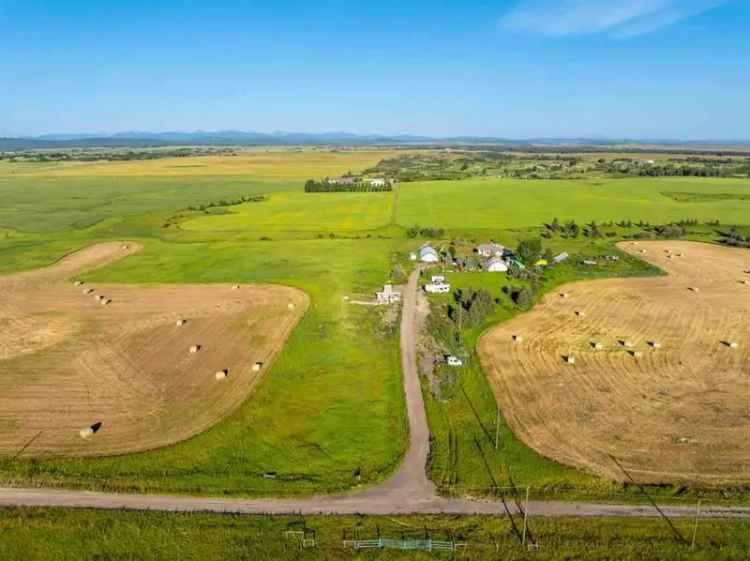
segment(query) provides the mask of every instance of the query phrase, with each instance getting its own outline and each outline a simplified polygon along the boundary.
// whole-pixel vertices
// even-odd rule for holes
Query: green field
[[[153,452],[115,458],[40,461],[0,459],[0,484],[65,486],[104,489],[223,495],[292,495],[348,489],[379,482],[393,471],[405,449],[407,438],[397,327],[385,325],[379,311],[345,304],[344,296],[371,294],[388,279],[394,265],[425,240],[407,238],[405,225],[448,227],[449,234],[486,239],[494,236],[507,245],[537,234],[539,224],[555,217],[580,221],[632,218],[661,222],[692,217],[750,224],[747,181],[724,179],[634,179],[587,181],[474,180],[402,184],[392,193],[302,193],[303,179],[361,169],[381,158],[377,153],[276,152],[269,154],[258,151],[238,159],[202,158],[82,165],[0,164],[0,273],[47,265],[72,250],[104,240],[125,239],[143,243],[141,253],[88,276],[89,280],[126,283],[267,282],[298,286],[310,295],[313,304],[258,390],[237,412],[209,431],[184,443]],[[435,439],[430,473],[445,491],[489,490],[492,483],[473,440],[494,424],[496,412],[490,389],[475,360],[462,375],[463,390],[446,403],[428,398],[428,412]],[[493,478],[506,483],[511,469],[519,485],[531,485],[540,496],[631,499],[615,486],[542,459],[520,442],[502,425],[500,450],[487,450]],[[552,248],[592,255],[611,250],[611,239],[596,241],[555,239]],[[499,297],[503,277],[466,274],[452,279],[456,286],[487,287]],[[186,212],[185,208],[255,193],[269,195],[265,201]],[[452,464],[447,443],[451,433],[460,435],[458,461]],[[459,484],[445,488],[446,465],[454,465]],[[515,311],[505,306],[483,328],[508,318]],[[578,277],[581,271],[570,271],[550,280],[548,286]],[[480,333],[466,333],[469,347]],[[674,193],[685,193],[685,202],[676,201]],[[606,271],[602,274],[623,274],[629,271]]]
[[[393,209],[393,197],[391,193],[317,193],[309,194],[296,192],[274,194],[264,203],[249,203],[231,207],[227,214],[216,216],[203,216],[186,221],[182,225],[182,229],[206,232],[245,231],[264,232],[312,231],[317,232],[345,232],[373,230],[387,226],[391,220]]]
[[[700,521],[694,549],[680,543],[663,521],[656,519],[530,519],[531,535],[541,546],[532,553],[521,547],[507,519],[491,517],[250,517],[227,515],[35,509],[0,509],[0,554],[4,561],[43,561],[134,560],[187,561],[238,560],[257,561],[289,559],[330,561],[360,559],[398,560],[461,559],[468,561],[484,561],[488,559],[558,561],[578,559],[632,561],[688,560],[693,561],[725,561],[745,559],[750,548],[750,524],[742,521]],[[356,551],[343,545],[344,535],[352,536],[356,529],[363,538],[414,539],[455,540],[468,545],[454,554],[434,552]],[[297,537],[284,535],[288,530],[305,532],[315,539],[315,547],[302,548]],[[692,519],[675,521],[676,528],[689,542],[692,538]]]
[[[558,217],[561,221],[575,220],[581,223],[592,221],[642,220],[654,223],[664,223],[693,217],[701,221],[717,219],[726,224],[743,224],[750,221],[750,179],[665,178],[625,178],[559,181],[474,179],[461,181],[439,181],[402,184],[400,188],[398,222],[406,227],[415,224],[435,226],[458,231],[464,229],[489,229],[498,230],[536,226]],[[696,198],[695,193],[706,195],[721,193],[723,198]],[[692,195],[688,200],[675,200],[674,193],[684,193]],[[728,199],[728,195],[737,195],[737,199]]]

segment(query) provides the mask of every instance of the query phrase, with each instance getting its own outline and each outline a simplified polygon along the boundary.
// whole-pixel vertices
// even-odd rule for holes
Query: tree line
[[[373,185],[369,182],[361,182],[350,184],[333,183],[324,181],[316,181],[311,179],[306,182],[304,187],[305,193],[320,193],[343,192],[388,192],[392,191],[392,186],[389,181],[382,185]]]

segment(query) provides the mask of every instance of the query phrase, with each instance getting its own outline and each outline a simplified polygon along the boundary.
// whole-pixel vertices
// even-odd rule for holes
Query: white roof
[[[437,255],[439,253],[434,248],[428,245],[425,245],[420,248],[420,255],[423,256],[427,254],[433,254]]]

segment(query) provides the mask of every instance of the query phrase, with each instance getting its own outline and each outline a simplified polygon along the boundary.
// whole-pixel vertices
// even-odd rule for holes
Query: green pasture
[[[28,176],[3,173],[0,165],[0,227],[10,228],[26,232],[53,232],[87,227],[107,218],[119,218],[147,213],[163,213],[174,212],[192,205],[199,205],[247,195],[270,193],[299,188],[296,182],[251,180],[241,177],[206,177],[196,176],[174,177],[146,176]]]
[[[740,520],[702,520],[697,528],[695,548],[691,548],[694,522],[690,519],[674,520],[675,533],[659,518],[640,519],[602,518],[530,519],[528,538],[540,544],[538,549],[528,550],[520,545],[508,519],[503,517],[447,517],[425,516],[391,517],[275,517],[227,515],[200,513],[180,514],[174,513],[15,508],[0,510],[0,555],[4,561],[88,561],[109,560],[210,561],[217,560],[278,561],[289,559],[306,561],[380,560],[384,561],[450,559],[485,561],[489,559],[559,561],[585,558],[597,561],[731,561],[746,558],[750,545],[750,523]],[[356,530],[362,538],[423,539],[464,542],[466,546],[455,553],[382,550],[358,551],[343,545],[344,537],[353,535]],[[287,535],[287,531],[300,532],[315,540],[314,547],[302,548],[298,534]],[[678,533],[689,543],[679,542]]]
[[[723,224],[743,224],[750,221],[750,179],[666,178],[637,178],[609,179],[583,180],[546,180],[478,179],[455,181],[439,181],[399,184],[398,223],[403,226],[418,224],[455,230],[470,229],[503,229],[537,226],[558,217],[562,221],[575,220],[581,223],[596,221],[642,220],[658,224],[690,218],[702,221],[719,219]],[[723,197],[707,198],[718,193]],[[676,200],[676,192],[684,195]]]

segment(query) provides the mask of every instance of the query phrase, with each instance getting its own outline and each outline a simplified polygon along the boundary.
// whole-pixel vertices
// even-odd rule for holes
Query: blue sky
[[[23,135],[56,132],[109,132],[129,130],[171,130],[348,131],[362,133],[501,136],[514,138],[595,136],[619,138],[750,139],[750,3],[745,0],[528,0],[489,1],[409,0],[347,1],[109,0],[0,0],[0,135]]]

